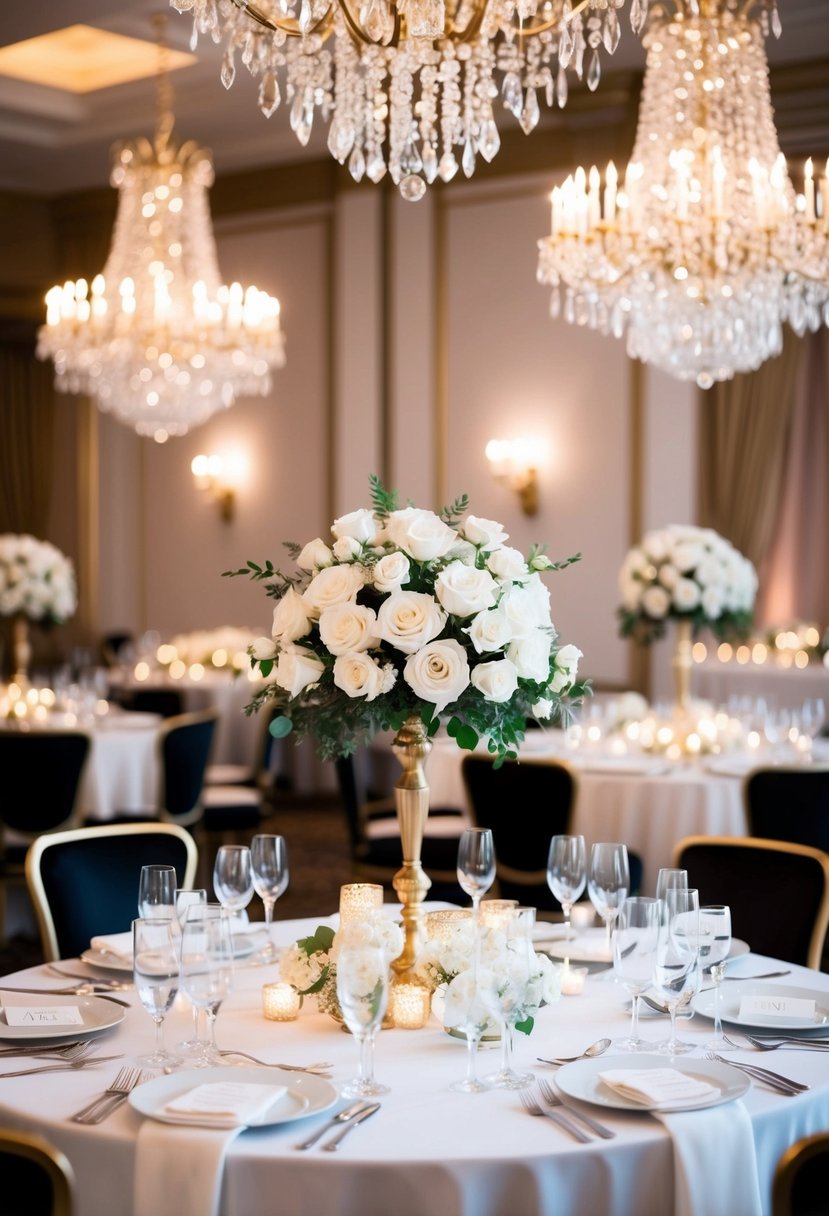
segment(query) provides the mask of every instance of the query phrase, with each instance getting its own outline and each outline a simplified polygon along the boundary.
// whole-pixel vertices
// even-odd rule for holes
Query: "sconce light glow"
[[[523,437],[512,439],[491,439],[486,446],[485,453],[494,476],[508,485],[518,494],[523,512],[528,515],[536,515],[538,508],[538,468],[545,463],[547,451],[546,443],[539,438]]]
[[[191,470],[198,488],[208,493],[213,500],[219,502],[221,517],[226,522],[230,522],[234,516],[236,490],[243,485],[247,477],[249,466],[248,458],[242,451],[235,451],[209,455],[199,454],[191,461]]]

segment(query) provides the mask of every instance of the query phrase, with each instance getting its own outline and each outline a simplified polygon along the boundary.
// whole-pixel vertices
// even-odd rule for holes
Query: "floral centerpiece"
[[[708,627],[718,638],[747,636],[751,626],[757,586],[755,566],[714,530],[688,525],[674,525],[646,534],[640,543],[629,550],[618,575],[622,603],[618,610],[620,634],[645,644],[664,636],[667,620],[687,621],[694,628]]]
[[[73,563],[53,545],[27,534],[5,534],[0,537],[0,617],[22,617],[29,621],[47,624],[62,624],[73,615],[77,606],[76,584]]]
[[[551,617],[549,591],[540,576],[578,560],[578,556],[554,563],[538,545],[525,555],[506,544],[508,536],[499,523],[468,513],[465,495],[438,513],[409,506],[399,509],[396,496],[371,476],[372,508],[357,509],[333,521],[331,545],[319,537],[303,545],[286,544],[299,569],[288,574],[268,563],[225,572],[265,582],[267,594],[275,600],[271,637],[259,637],[250,648],[251,661],[267,682],[248,708],[250,713],[271,699],[282,709],[269,728],[276,737],[313,733],[322,758],[348,755],[381,730],[398,729],[415,714],[433,735],[442,723],[461,748],[473,750],[482,738],[498,761],[515,756],[528,718],[544,721],[564,719],[589,689],[576,678],[581,651],[572,645],[560,646]]]
[[[390,963],[399,954],[403,944],[403,934],[399,925],[381,912],[366,919],[343,926],[337,934],[330,926],[320,925],[312,935],[298,940],[296,944],[283,952],[280,959],[280,974],[282,979],[294,987],[302,999],[307,996],[315,996],[319,1010],[341,1022],[342,1018],[336,987],[336,967],[338,954],[346,944],[370,944],[382,947]]]

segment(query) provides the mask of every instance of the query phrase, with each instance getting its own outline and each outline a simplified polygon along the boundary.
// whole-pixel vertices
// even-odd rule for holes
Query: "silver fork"
[[[706,1054],[706,1059],[729,1065],[743,1072],[751,1078],[771,1087],[789,1096],[797,1095],[809,1090],[809,1086],[782,1075],[754,1065],[746,1064],[724,1058],[709,1050]]]
[[[580,1142],[585,1143],[590,1143],[590,1137],[557,1110],[543,1107],[537,1102],[524,1090],[519,1090],[518,1094],[524,1108],[530,1115],[547,1117]]]
[[[784,1036],[771,1039],[760,1039],[746,1033],[745,1038],[759,1051],[772,1051],[787,1047],[801,1049],[824,1051],[829,1051],[829,1040],[814,1039],[810,1040]]]
[[[0,1078],[13,1078],[45,1073],[77,1070],[110,1061],[123,1058],[123,1054],[102,1057],[92,1056],[56,1063],[39,1066],[32,1068],[0,1073]]]
[[[132,1090],[152,1075],[137,1068],[125,1066],[118,1073],[113,1081],[101,1095],[92,1102],[71,1116],[71,1121],[86,1124],[99,1124],[124,1102]]]
[[[22,1057],[61,1060],[72,1059],[80,1057],[92,1046],[92,1040],[81,1040],[68,1043],[61,1046],[35,1046],[0,1049],[0,1058]]]
[[[222,1056],[237,1056],[262,1066],[278,1068],[283,1070],[307,1073],[325,1077],[330,1075],[330,1069],[334,1066],[327,1062],[316,1062],[306,1066],[299,1066],[291,1064],[267,1062],[243,1051],[224,1049],[218,1053]]]
[[[565,1103],[546,1080],[539,1079],[539,1089],[542,1097],[547,1106],[562,1107],[570,1116],[579,1120],[601,1137],[607,1139],[614,1138],[616,1133],[599,1122],[571,1106]]]

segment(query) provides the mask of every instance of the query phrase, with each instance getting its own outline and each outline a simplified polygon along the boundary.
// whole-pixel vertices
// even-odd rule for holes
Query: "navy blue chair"
[[[810,846],[829,852],[829,766],[821,765],[755,768],[746,775],[743,785],[743,798],[749,832],[751,836],[786,841]]]

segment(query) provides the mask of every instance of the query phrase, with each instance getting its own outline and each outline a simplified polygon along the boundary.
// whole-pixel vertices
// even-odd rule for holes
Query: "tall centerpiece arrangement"
[[[411,969],[416,958],[419,908],[431,884],[419,860],[430,795],[423,768],[440,725],[460,747],[472,751],[482,742],[497,762],[516,757],[529,718],[543,723],[565,719],[589,689],[578,677],[580,649],[560,644],[551,616],[549,591],[541,576],[571,564],[579,555],[555,563],[538,544],[526,555],[507,545],[508,536],[500,523],[470,514],[466,495],[436,513],[410,505],[399,508],[397,498],[375,475],[369,478],[372,504],[335,519],[330,544],[318,537],[303,545],[285,544],[297,568],[287,573],[268,562],[225,572],[263,582],[275,603],[271,636],[256,639],[249,651],[264,683],[247,708],[250,713],[273,701],[280,709],[269,728],[276,737],[313,735],[323,759],[349,755],[380,731],[394,730],[393,748],[403,770],[395,789],[404,860],[393,884],[403,906],[404,946],[393,965],[398,977]]]
[[[10,619],[12,634],[12,676],[17,684],[27,683],[31,651],[27,627],[32,622],[47,625],[62,624],[74,614],[77,606],[76,580],[72,562],[53,545],[27,534],[0,534],[0,616]]]
[[[751,627],[758,581],[755,566],[728,541],[713,530],[690,525],[673,525],[647,533],[626,555],[618,576],[622,602],[618,610],[621,635],[646,645],[665,635],[668,621],[676,622],[676,638],[673,664],[677,711],[686,712],[690,697],[691,648],[694,632],[705,628],[721,639],[746,637]]]

